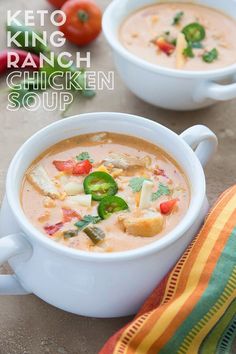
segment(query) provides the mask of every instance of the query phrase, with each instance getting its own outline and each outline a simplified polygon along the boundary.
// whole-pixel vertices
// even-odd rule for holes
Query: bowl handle
[[[29,244],[21,234],[11,234],[0,239],[0,265],[2,264],[10,258],[24,253],[31,254],[31,247]],[[17,279],[15,275],[0,275],[0,295],[20,295],[29,294],[21,285]]]
[[[200,85],[197,89],[194,95],[194,97],[195,101],[200,102],[208,98],[218,101],[223,101],[230,100],[236,98],[236,82],[229,84],[224,84],[226,85],[216,83],[214,82],[204,82],[206,83]]]
[[[194,151],[201,163],[203,167],[207,164],[207,163],[212,157],[216,151],[217,150],[218,140],[216,136],[210,129],[203,125],[198,125],[191,127],[184,131],[180,136]]]

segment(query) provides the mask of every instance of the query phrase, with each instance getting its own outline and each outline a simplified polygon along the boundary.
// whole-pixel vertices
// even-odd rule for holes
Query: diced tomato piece
[[[76,219],[81,220],[81,218],[82,218],[80,214],[74,210],[70,209],[62,208],[63,217],[63,221],[65,222],[69,222],[74,218],[78,218]]]
[[[53,235],[62,228],[63,224],[63,222],[59,222],[54,225],[48,225],[44,226],[44,229],[48,235],[52,236]]]
[[[155,175],[167,177],[166,176],[164,169],[157,168],[153,171]]]
[[[167,41],[164,37],[160,37],[155,41],[157,42],[155,42],[158,47],[160,50],[168,55],[171,55],[175,49],[175,46],[171,43]]]
[[[78,163],[74,166],[73,173],[75,175],[83,175],[87,174],[91,171],[92,167],[92,165],[89,160],[85,160],[83,161]]]
[[[91,171],[92,167],[92,165],[89,160],[85,160],[81,162],[77,162],[73,160],[69,160],[65,161],[53,161],[54,166],[58,169],[57,170],[65,172],[69,174],[79,175],[83,175],[87,174]]]
[[[160,210],[162,214],[167,214],[171,213],[173,209],[178,201],[178,199],[174,199],[167,201],[160,204]]]
[[[57,170],[72,174],[73,172],[73,170],[76,164],[76,162],[72,160],[68,160],[66,161],[53,161],[54,166],[58,169]]]

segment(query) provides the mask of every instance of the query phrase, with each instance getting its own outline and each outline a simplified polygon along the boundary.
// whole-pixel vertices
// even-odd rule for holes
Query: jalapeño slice
[[[98,212],[99,216],[103,219],[106,219],[110,217],[113,213],[128,209],[128,206],[124,199],[120,198],[122,197],[114,196],[106,196],[108,197],[103,198],[98,207]]]
[[[182,31],[184,33],[185,37],[188,42],[200,42],[204,39],[206,34],[203,26],[196,22],[197,23],[192,23],[184,27]]]
[[[118,188],[117,184],[113,178],[112,176],[105,172],[98,171],[92,173],[85,178],[83,184],[85,193],[87,194],[91,194],[93,200],[98,201],[102,200],[104,197],[108,196],[112,196],[116,194],[118,190]]]

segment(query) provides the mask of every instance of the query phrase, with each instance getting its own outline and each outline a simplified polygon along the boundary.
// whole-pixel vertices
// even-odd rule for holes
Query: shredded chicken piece
[[[164,219],[162,215],[158,212],[139,210],[132,213],[127,213],[119,216],[119,220],[125,232],[134,236],[152,237],[160,233],[163,227]]]
[[[110,153],[108,157],[104,160],[104,165],[107,165],[112,164],[114,167],[123,169],[127,169],[130,167],[139,166],[143,167],[147,167],[149,166],[151,162],[149,157],[147,156],[141,159],[137,157],[122,153]]]
[[[93,142],[101,142],[106,138],[107,134],[105,132],[103,133],[99,133],[95,135],[94,135],[89,139]]]
[[[48,196],[54,199],[60,198],[60,193],[57,189],[55,185],[48,175],[46,171],[43,166],[39,165],[37,165],[34,169],[30,171],[27,175],[28,180],[37,188],[38,188],[43,195]]]
[[[229,47],[230,49],[230,45],[229,44],[225,42],[221,42],[219,45],[220,47],[228,49]]]
[[[112,177],[115,178],[121,175],[122,175],[123,171],[123,169],[114,168],[111,173]]]

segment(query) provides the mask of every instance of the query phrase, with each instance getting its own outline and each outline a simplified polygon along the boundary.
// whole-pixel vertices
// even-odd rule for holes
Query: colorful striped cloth
[[[100,354],[181,354],[223,354],[236,353],[232,348],[233,342],[236,335],[236,185],[225,192],[219,199],[207,218],[203,228],[185,252],[172,271],[165,277],[145,303],[134,320],[107,341]]]

